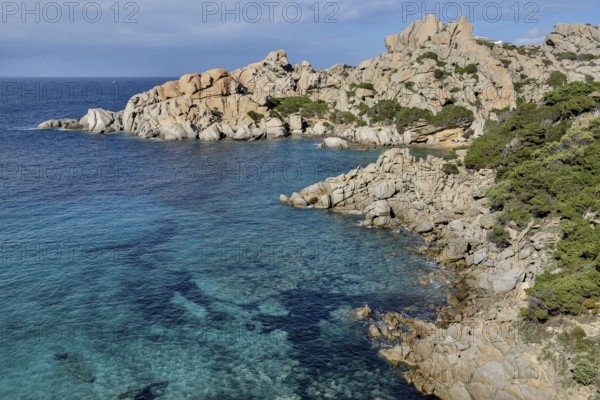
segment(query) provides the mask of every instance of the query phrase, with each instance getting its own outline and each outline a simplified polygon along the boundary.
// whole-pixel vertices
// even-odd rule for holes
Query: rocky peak
[[[600,26],[594,26],[583,24],[566,24],[562,23],[554,26],[553,31],[547,36],[543,46],[544,50],[555,53],[570,52],[587,54],[600,55]]]
[[[400,33],[387,36],[385,40],[385,45],[390,53],[398,52],[407,49],[417,49],[428,43],[435,45],[442,45],[451,47],[456,43],[474,42],[472,34],[473,27],[463,15],[458,21],[445,25],[433,15],[427,15],[422,19],[414,21],[410,26]]]

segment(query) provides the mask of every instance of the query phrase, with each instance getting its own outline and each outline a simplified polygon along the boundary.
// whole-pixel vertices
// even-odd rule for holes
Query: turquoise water
[[[349,319],[349,311],[366,303],[376,310],[402,309],[410,315],[430,316],[429,304],[441,301],[440,288],[420,286],[417,277],[439,267],[414,251],[421,239],[403,231],[394,232],[357,227],[359,215],[339,215],[326,211],[294,209],[279,203],[278,196],[375,160],[379,151],[331,151],[317,148],[318,140],[293,139],[247,143],[149,142],[125,135],[95,136],[80,132],[38,131],[30,129],[46,118],[83,115],[88,107],[122,108],[130,92],[114,97],[110,80],[98,82],[107,92],[93,101],[79,97],[54,99],[17,96],[5,99],[0,117],[1,196],[0,325],[0,399],[109,399],[132,388],[131,399],[424,399],[400,378],[401,372],[376,357],[377,350],[366,337],[366,325]],[[132,80],[140,91],[164,80]],[[165,382],[157,389],[142,390],[147,384]]]

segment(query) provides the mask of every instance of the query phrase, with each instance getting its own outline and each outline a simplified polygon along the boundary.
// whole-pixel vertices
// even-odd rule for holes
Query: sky
[[[520,1],[513,0],[469,1],[322,0],[277,1],[273,0],[238,1],[170,0],[24,1],[1,1],[0,6],[0,77],[173,77],[218,67],[230,70],[261,60],[271,51],[282,49],[286,51],[292,64],[307,60],[316,68],[324,68],[340,63],[354,65],[385,52],[384,37],[401,31],[415,20],[432,13],[445,23],[455,20],[464,14],[474,26],[474,34],[521,45],[541,42],[557,23],[589,23],[600,26],[600,0],[568,0]]]

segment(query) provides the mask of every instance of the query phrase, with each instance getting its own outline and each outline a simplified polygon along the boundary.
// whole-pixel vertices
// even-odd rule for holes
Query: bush
[[[513,199],[513,194],[512,185],[510,181],[506,180],[507,181],[502,181],[492,187],[487,191],[486,196],[489,202],[490,207],[495,210],[500,210],[504,208],[504,205],[512,199]]]
[[[499,225],[494,225],[492,229],[488,234],[488,239],[499,247],[502,248],[508,247],[510,244],[510,235],[508,231],[503,227]]]
[[[405,107],[396,113],[394,120],[399,133],[402,132],[412,125],[420,120],[428,121],[433,115],[429,110],[425,109],[415,108],[409,107]]]
[[[587,53],[588,54],[581,54],[577,55],[577,60],[584,61],[591,61],[596,59],[600,57],[595,55]]]
[[[322,100],[314,101],[306,96],[298,96],[296,97],[287,97],[270,99],[270,108],[275,110],[281,117],[286,117],[292,114],[299,113],[299,111],[304,118],[323,117],[330,107]]]
[[[564,52],[556,54],[556,58],[560,61],[565,60],[576,60],[577,58],[577,54],[573,52]]]
[[[564,274],[550,274],[546,273],[537,277],[536,285],[532,288],[525,290],[529,295],[537,298],[543,302],[550,313],[555,314],[568,313],[566,314],[578,315],[582,310],[585,300],[589,298],[596,298],[600,297],[600,272],[593,270],[583,272]]]
[[[534,315],[535,319],[539,322],[545,322],[548,318],[548,311],[539,309],[535,311]]]
[[[402,109],[400,105],[397,101],[393,100],[381,100],[376,104],[372,107],[367,109],[364,114],[369,118],[371,122],[376,123],[385,123],[389,124],[393,123],[395,117],[398,112]]]
[[[549,105],[553,105],[570,100],[576,97],[587,96],[593,92],[600,89],[600,84],[596,82],[582,82],[576,81],[559,88],[546,93],[543,98],[544,102]]]
[[[472,112],[464,107],[451,104],[450,105],[444,106],[440,112],[434,116],[430,118],[429,122],[438,127],[456,127],[461,126],[472,123],[474,119],[474,116]]]
[[[563,86],[567,83],[567,76],[564,74],[558,71],[553,71],[550,76],[546,83],[553,88],[557,88]]]
[[[445,163],[442,167],[442,171],[445,175],[458,174],[460,173],[459,169],[455,163]]]
[[[495,45],[495,43],[488,40],[482,39],[476,39],[476,44],[477,42],[480,46],[481,45],[485,46],[491,49],[493,49]]]
[[[598,366],[591,361],[587,359],[583,359],[577,362],[573,370],[573,377],[575,381],[583,385],[590,385],[595,382],[598,375]]]
[[[442,69],[436,69],[434,72],[434,76],[437,80],[441,80],[445,79],[445,78],[450,75],[444,70]]]
[[[260,113],[258,113],[252,110],[247,113],[247,114],[257,125],[264,117],[264,115]]]
[[[342,111],[335,109],[330,112],[330,120],[335,124],[349,124],[353,123],[357,121],[357,117],[350,112],[346,111]]]
[[[455,72],[459,74],[473,74],[478,72],[478,69],[476,64],[468,64],[467,66],[463,67],[461,67],[457,65],[455,67]]]
[[[438,57],[436,53],[430,52],[426,52],[418,57],[416,61],[421,62],[426,59],[431,59],[437,61],[438,59]]]

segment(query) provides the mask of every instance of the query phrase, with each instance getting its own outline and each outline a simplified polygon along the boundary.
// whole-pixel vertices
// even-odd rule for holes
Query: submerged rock
[[[90,367],[79,355],[70,353],[58,353],[54,355],[54,359],[62,362],[66,370],[71,376],[80,381],[86,383],[95,383],[95,378]]]
[[[117,399],[149,400],[153,400],[165,394],[165,391],[169,384],[169,381],[160,381],[162,382],[157,382],[131,389],[129,389],[116,395]]]

